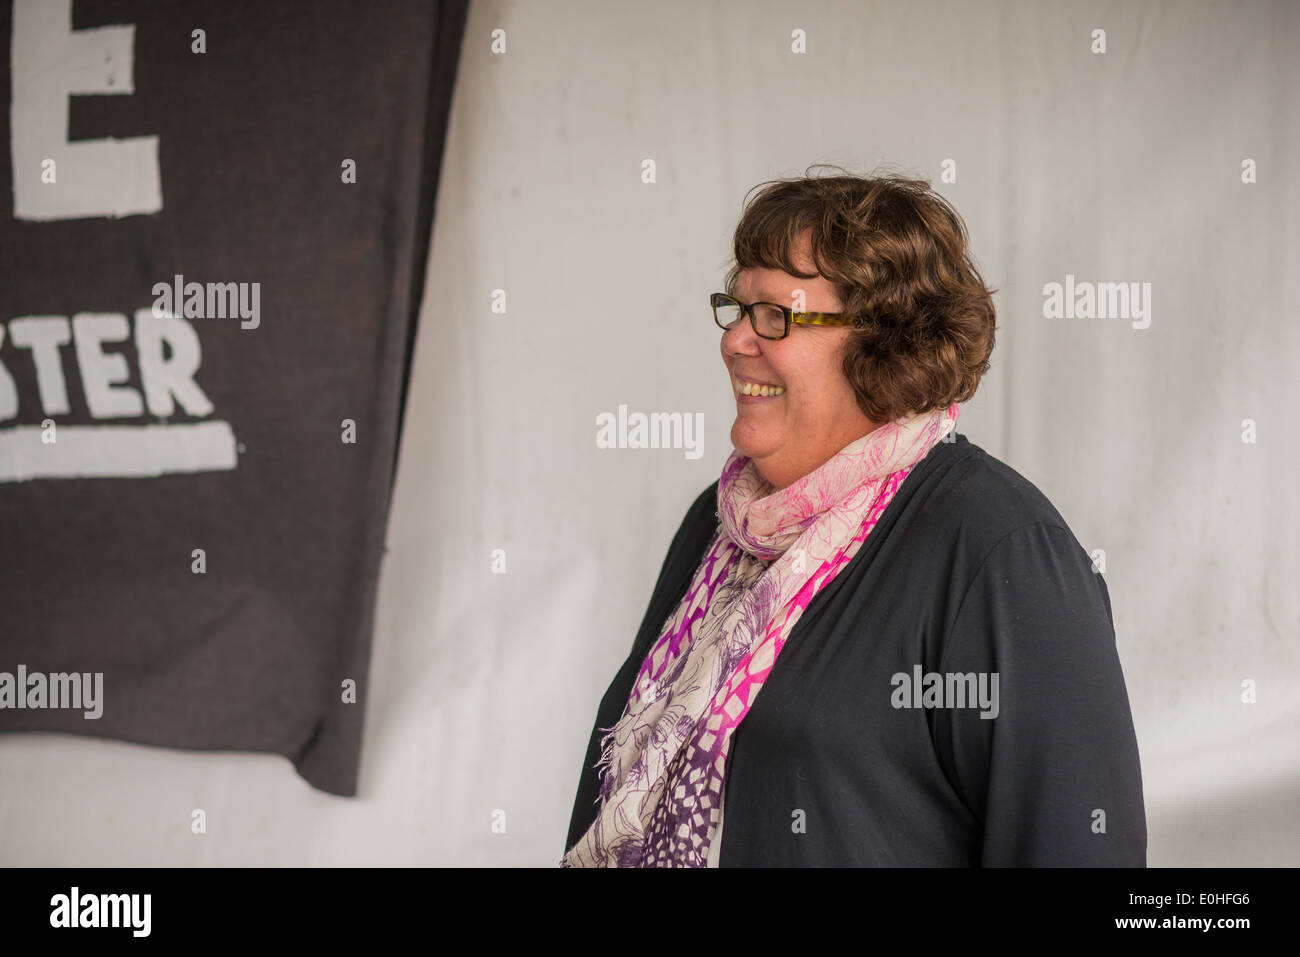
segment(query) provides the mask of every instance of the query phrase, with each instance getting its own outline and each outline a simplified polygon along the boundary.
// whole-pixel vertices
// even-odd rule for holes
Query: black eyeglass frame
[[[832,313],[812,311],[796,311],[779,304],[761,301],[747,304],[734,297],[724,293],[712,293],[709,298],[716,325],[725,332],[731,327],[724,325],[718,314],[719,306],[734,305],[739,307],[741,316],[748,316],[752,328],[757,336],[770,340],[779,340],[788,336],[792,324],[835,326],[851,325],[856,321],[856,317],[841,313]],[[766,336],[758,330],[753,308],[760,305],[771,306],[781,311],[784,317],[784,330],[780,336]]]

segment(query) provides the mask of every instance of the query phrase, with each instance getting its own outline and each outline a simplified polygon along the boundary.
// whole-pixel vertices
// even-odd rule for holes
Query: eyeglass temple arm
[[[853,324],[854,317],[834,313],[814,312],[804,312],[791,310],[791,322],[803,324],[836,326]]]

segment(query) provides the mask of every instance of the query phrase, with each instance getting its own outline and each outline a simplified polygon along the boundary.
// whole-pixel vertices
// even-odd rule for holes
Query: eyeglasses
[[[761,302],[746,304],[724,293],[714,293],[709,296],[716,325],[725,331],[732,329],[742,316],[747,313],[752,327],[757,335],[763,338],[776,340],[784,338],[788,335],[791,324],[838,326],[850,325],[855,321],[853,316],[837,313],[796,311],[773,303]]]

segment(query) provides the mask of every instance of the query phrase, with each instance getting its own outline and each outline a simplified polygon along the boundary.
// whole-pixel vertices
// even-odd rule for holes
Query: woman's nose
[[[736,354],[754,354],[757,348],[758,339],[747,316],[741,316],[731,327],[722,333],[722,347],[725,352]]]

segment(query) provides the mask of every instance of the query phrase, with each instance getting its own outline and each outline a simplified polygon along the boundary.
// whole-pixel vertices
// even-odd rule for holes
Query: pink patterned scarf
[[[720,525],[684,597],[642,665],[621,720],[603,736],[601,805],[594,823],[561,862],[561,866],[705,867],[719,815],[718,804],[731,736],[755,700],[793,628],[812,598],[853,558],[907,474],[957,423],[958,405],[891,422],[849,444],[819,468],[779,491],[761,477],[752,461],[733,450],[724,467],[718,489]]]

